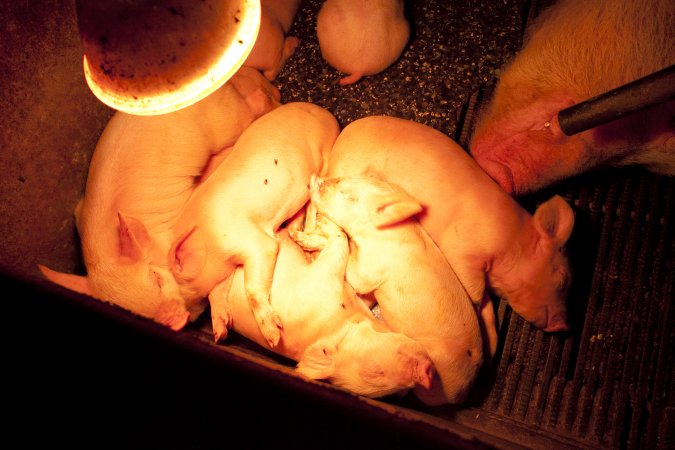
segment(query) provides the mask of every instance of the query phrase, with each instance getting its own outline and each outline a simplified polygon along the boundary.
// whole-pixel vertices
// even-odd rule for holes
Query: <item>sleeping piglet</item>
[[[357,394],[373,397],[379,397],[418,386],[422,389],[429,389],[434,372],[433,364],[422,347],[410,338],[394,332],[377,320],[345,281],[345,271],[348,255],[348,244],[346,236],[339,229],[328,238],[325,247],[311,263],[300,247],[289,238],[287,229],[277,233],[279,248],[271,294],[271,305],[279,315],[284,325],[283,337],[273,351],[298,362],[296,371],[311,379],[323,379]],[[247,301],[243,269],[238,268],[225,286],[224,303],[234,331],[266,347],[270,347],[259,329]]]
[[[260,70],[267,79],[274,80],[287,60],[292,56],[299,42],[298,37],[287,36],[299,7],[301,0],[261,0],[261,21],[258,36],[251,52],[243,65]]]
[[[196,104],[172,113],[156,116],[136,116],[118,112],[111,118],[97,144],[90,164],[85,194],[75,210],[77,228],[81,241],[83,257],[88,274],[84,276],[60,273],[39,265],[46,277],[63,286],[114,304],[175,329],[181,329],[188,320],[194,320],[206,306],[204,295],[183,295],[169,268],[168,254],[173,240],[173,228],[181,210],[192,194],[199,179],[203,179],[211,158],[220,157],[224,148],[231,147],[251,122],[279,105],[279,92],[257,70],[242,67],[224,86]]]
[[[400,188],[385,181],[370,177],[319,178],[313,177],[310,184],[311,204],[319,214],[342,228],[349,237],[351,250],[346,272],[347,282],[361,295],[373,295],[379,306],[383,320],[391,329],[415,340],[426,350],[434,364],[438,377],[431,389],[415,389],[416,396],[429,405],[461,402],[465,400],[483,362],[481,331],[472,302],[442,252],[413,217],[423,209],[421,205]],[[303,233],[296,234],[302,240]]]
[[[274,235],[281,225],[300,211],[309,199],[308,183],[311,175],[320,173],[323,164],[339,132],[339,126],[334,116],[323,108],[310,103],[295,102],[282,105],[253,122],[242,134],[224,160],[196,189],[183,209],[174,229],[173,244],[167,258],[169,266],[179,285],[180,291],[185,298],[197,298],[209,295],[214,330],[216,341],[226,335],[227,313],[222,306],[219,284],[225,281],[238,266],[243,266],[246,291],[250,306],[271,348],[279,342],[281,321],[270,305],[270,294],[279,245]]]
[[[522,51],[503,69],[493,96],[481,114],[470,144],[471,152],[479,164],[509,193],[521,194],[533,191],[602,165],[611,166],[641,164],[656,172],[673,175],[675,170],[675,101],[671,101],[592,129],[569,136],[562,133],[558,119],[558,112],[574,104],[598,95],[675,64],[675,46],[672,41],[675,24],[675,9],[672,0],[651,0],[646,2],[603,0],[560,0],[539,16],[528,31]]]
[[[421,203],[424,209],[418,216],[420,223],[442,251],[474,303],[481,306],[481,316],[486,323],[494,320],[486,293],[486,284],[509,302],[515,311],[537,327],[550,331],[566,330],[566,297],[571,273],[564,248],[573,228],[574,216],[571,208],[561,197],[555,196],[538,207],[534,215],[530,214],[492,180],[460,146],[444,134],[428,126],[404,119],[382,116],[371,116],[354,121],[345,127],[336,141],[330,156],[326,177],[373,175],[399,186]]]
[[[398,59],[409,39],[410,27],[404,16],[404,0],[326,0],[322,6],[317,17],[317,35],[322,56],[331,66],[349,75],[338,81],[342,86],[357,82],[363,75],[372,75],[383,71]]]

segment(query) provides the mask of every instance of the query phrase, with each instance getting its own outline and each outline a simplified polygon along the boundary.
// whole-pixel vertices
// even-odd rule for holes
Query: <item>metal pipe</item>
[[[566,135],[570,136],[624,117],[640,111],[675,99],[675,64],[661,70],[560,111],[558,115],[558,119],[562,132]]]

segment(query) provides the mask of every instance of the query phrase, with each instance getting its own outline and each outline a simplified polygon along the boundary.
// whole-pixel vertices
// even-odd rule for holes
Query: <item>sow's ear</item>
[[[541,236],[551,239],[559,246],[565,245],[571,234],[574,224],[574,214],[571,208],[562,197],[556,195],[540,205],[536,210],[534,214],[534,225]]]
[[[47,279],[55,283],[73,291],[91,296],[94,296],[91,286],[87,277],[78,275],[58,272],[38,263],[38,268]]]
[[[330,378],[334,371],[334,355],[337,350],[335,346],[330,343],[325,339],[322,339],[309,346],[302,355],[296,367],[297,371],[301,374],[311,379],[326,379]]]

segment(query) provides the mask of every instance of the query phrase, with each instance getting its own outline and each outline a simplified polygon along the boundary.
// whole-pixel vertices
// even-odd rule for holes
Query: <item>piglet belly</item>
[[[233,330],[237,333],[265,348],[297,362],[307,346],[314,341],[312,321],[312,315],[307,305],[299,304],[294,304],[293,300],[299,297],[296,295],[290,295],[280,290],[278,279],[284,277],[280,274],[275,274],[275,284],[271,296],[270,303],[280,317],[284,325],[280,341],[274,349],[270,349],[267,341],[263,336],[253,314],[245,294],[243,270],[239,267],[234,273],[229,298],[228,297],[233,319]]]

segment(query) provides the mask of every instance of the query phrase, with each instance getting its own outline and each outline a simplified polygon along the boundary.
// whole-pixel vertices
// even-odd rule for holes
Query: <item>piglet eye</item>
[[[163,287],[164,282],[162,277],[158,272],[152,271],[151,273],[155,283],[160,289]]]
[[[378,379],[384,378],[386,372],[382,368],[374,364],[370,364],[365,366],[361,370],[361,375],[363,378],[372,382]]]

